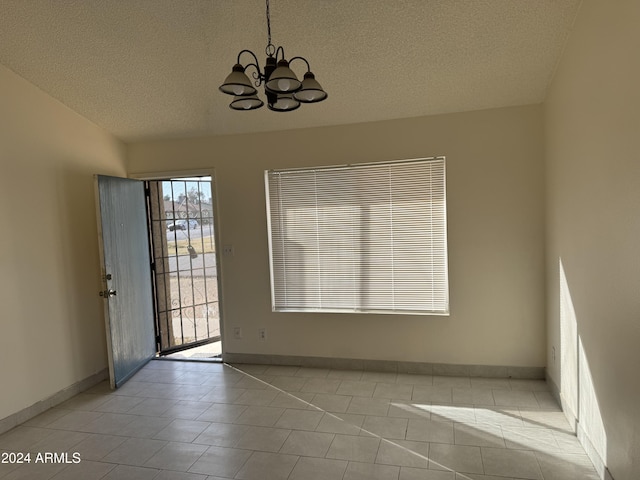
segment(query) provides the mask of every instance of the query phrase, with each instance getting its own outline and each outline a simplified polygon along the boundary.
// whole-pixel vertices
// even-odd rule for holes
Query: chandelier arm
[[[292,64],[294,60],[300,60],[304,61],[307,67],[307,72],[310,72],[310,65],[308,61],[303,57],[299,56],[297,56],[290,59],[289,64],[290,65]]]
[[[275,58],[277,62],[278,60],[278,54],[281,53],[282,55],[282,59],[285,59],[284,49],[282,46],[278,46],[276,51],[275,54]]]
[[[255,82],[254,81],[255,86],[260,86],[264,80],[264,75],[261,71],[259,66],[259,62],[255,54],[251,50],[245,49],[240,51],[237,58],[237,64],[243,65],[240,62],[241,55],[244,53],[248,53],[253,57],[254,61],[242,66],[245,72],[250,68],[248,67],[254,67],[256,71],[252,73],[252,77],[254,78]]]
[[[257,57],[251,50],[246,49],[239,51],[237,58],[237,64],[241,64],[240,60],[241,56],[243,53],[247,53],[251,55],[253,57],[255,65],[259,65],[259,61]],[[250,65],[252,64],[248,64],[247,67]]]
[[[261,85],[264,80],[264,76],[260,70],[259,66],[257,64],[253,63],[248,63],[245,68],[245,72],[249,67],[254,67],[256,71],[252,73],[252,76],[255,81],[254,84],[257,87]]]

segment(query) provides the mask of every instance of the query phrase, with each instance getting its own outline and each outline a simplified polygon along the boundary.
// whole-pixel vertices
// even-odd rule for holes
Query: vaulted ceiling
[[[329,95],[328,100],[285,113],[274,113],[265,108],[243,113],[228,108],[231,98],[218,90],[242,49],[252,49],[263,63],[267,36],[264,0],[0,0],[0,62],[72,109],[127,142],[172,137],[242,133],[374,121],[543,102],[581,1],[575,0],[270,0],[273,44],[283,46],[287,58],[299,55],[307,58],[317,79]],[[297,75],[305,73],[292,64]]]

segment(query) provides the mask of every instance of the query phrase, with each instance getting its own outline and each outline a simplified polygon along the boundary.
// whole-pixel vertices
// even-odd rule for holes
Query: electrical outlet
[[[556,358],[556,353],[555,346],[552,346],[551,352],[552,362],[554,364],[555,364]]]
[[[233,245],[224,245],[223,248],[223,256],[234,256],[234,249]]]
[[[263,341],[266,340],[266,329],[264,328],[259,328],[258,331],[258,336],[259,340]]]
[[[238,339],[242,339],[242,329],[239,327],[234,327],[233,331],[234,333],[234,338],[240,340]]]

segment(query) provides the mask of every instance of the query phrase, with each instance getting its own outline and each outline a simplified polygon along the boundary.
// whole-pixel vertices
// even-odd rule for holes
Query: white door
[[[155,356],[156,350],[152,293],[146,203],[143,182],[129,179],[97,175],[96,182],[100,252],[102,267],[103,289],[100,293],[105,305],[105,317],[111,387],[118,388],[151,359]]]

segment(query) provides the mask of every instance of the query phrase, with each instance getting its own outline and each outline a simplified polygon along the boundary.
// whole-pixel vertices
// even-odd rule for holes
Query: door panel
[[[103,295],[105,306],[105,317],[111,385],[113,389],[119,387],[151,359],[156,352],[152,295],[146,202],[143,181],[97,175],[96,180],[100,250],[103,280]]]

